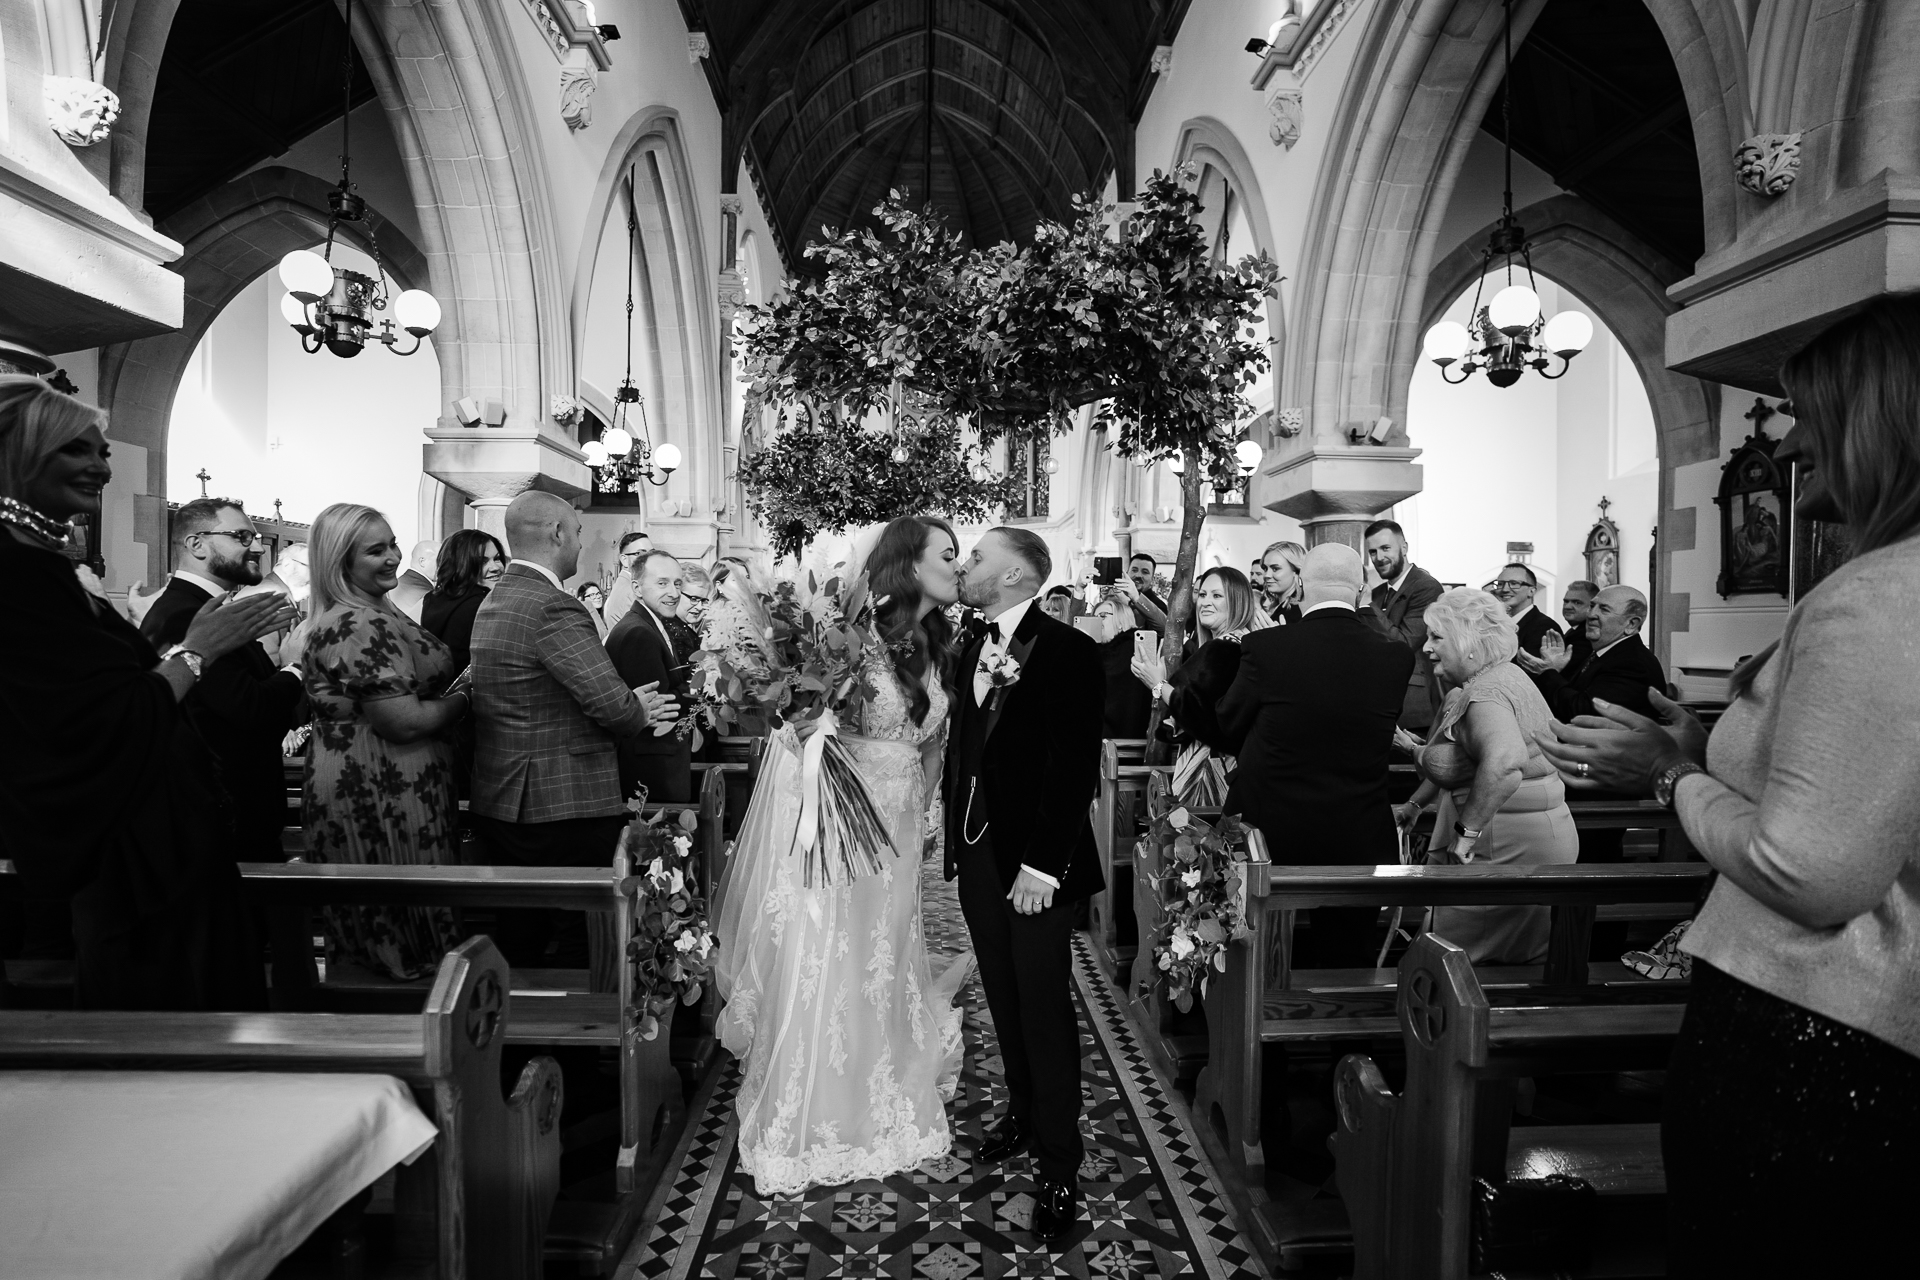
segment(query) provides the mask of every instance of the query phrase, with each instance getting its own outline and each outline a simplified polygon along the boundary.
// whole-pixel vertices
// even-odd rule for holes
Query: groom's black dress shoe
[[[1028,1150],[1031,1136],[1027,1128],[1015,1117],[1010,1115],[1003,1118],[984,1133],[981,1144],[976,1148],[976,1157],[984,1163],[997,1163]]]
[[[1079,1201],[1076,1187],[1042,1178],[1036,1180],[1036,1202],[1032,1217],[1032,1233],[1040,1242],[1051,1245],[1061,1239],[1079,1218]]]

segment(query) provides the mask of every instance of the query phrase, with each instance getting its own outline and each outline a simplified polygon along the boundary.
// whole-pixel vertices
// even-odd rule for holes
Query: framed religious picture
[[[1716,503],[1721,509],[1721,568],[1716,587],[1722,598],[1745,594],[1789,594],[1791,476],[1773,459],[1778,443],[1758,429],[1735,451],[1725,466]]]
[[[1583,549],[1587,579],[1602,589],[1620,584],[1620,540],[1617,524],[1607,517],[1606,512],[1611,503],[1604,495],[1599,504],[1601,515],[1590,530]]]

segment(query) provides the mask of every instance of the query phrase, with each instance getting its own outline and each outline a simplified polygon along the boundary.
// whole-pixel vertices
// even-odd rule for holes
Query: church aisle
[[[969,1156],[983,1129],[1005,1106],[997,1046],[976,981],[964,988],[966,1060],[952,1114],[961,1150],[907,1174],[762,1201],[737,1163],[732,1106],[740,1072],[729,1063],[698,1099],[683,1157],[616,1273],[617,1280],[815,1280],[884,1276],[896,1280],[964,1280],[1064,1276],[1082,1280],[1148,1280],[1186,1276],[1233,1280],[1260,1275],[1257,1262],[1230,1220],[1227,1199],[1213,1179],[1176,1097],[1164,1088],[1137,1042],[1121,1001],[1094,965],[1083,935],[1076,935],[1076,992],[1081,1013],[1087,1155],[1081,1170],[1082,1219],[1057,1251],[1037,1247],[1025,1228],[1033,1207],[1031,1171],[1024,1156],[992,1168],[975,1167]],[[969,945],[954,886],[940,880],[937,859],[926,866],[925,930],[936,968]]]

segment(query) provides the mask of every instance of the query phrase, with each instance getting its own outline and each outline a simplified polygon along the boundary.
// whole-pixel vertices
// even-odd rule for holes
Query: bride
[[[740,1160],[763,1196],[892,1175],[949,1152],[953,1141],[944,1105],[952,1097],[962,1059],[961,1013],[952,1003],[972,959],[964,955],[935,980],[921,929],[921,854],[938,822],[938,786],[947,714],[950,624],[943,610],[958,599],[958,546],[950,525],[935,517],[905,517],[884,526],[865,563],[880,633],[888,645],[868,671],[873,692],[858,736],[843,735],[899,853],[881,872],[846,885],[805,888],[792,847],[801,804],[799,744],[790,728],[776,733],[719,893],[717,986],[726,1003],[719,1020],[720,1040],[745,1066],[736,1104]]]

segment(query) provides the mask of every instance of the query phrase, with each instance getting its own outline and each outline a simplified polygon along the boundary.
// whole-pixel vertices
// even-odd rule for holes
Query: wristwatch
[[[162,654],[162,662],[177,656],[183,661],[196,681],[201,677],[204,660],[203,655],[184,646],[176,644]]]
[[[1708,772],[1703,766],[1692,761],[1682,761],[1669,767],[1654,781],[1653,794],[1657,803],[1664,807],[1673,807],[1675,789],[1679,780],[1688,774]]]

